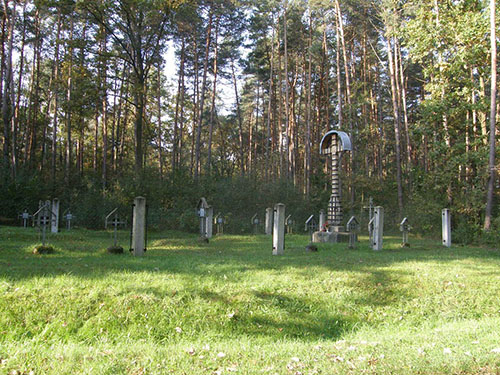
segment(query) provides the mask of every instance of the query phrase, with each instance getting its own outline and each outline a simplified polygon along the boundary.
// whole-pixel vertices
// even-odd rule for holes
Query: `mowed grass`
[[[376,253],[369,248],[364,236],[356,250],[348,250],[346,244],[319,244],[319,253],[305,253],[308,235],[288,235],[284,256],[271,256],[271,237],[220,235],[204,245],[193,235],[171,232],[150,234],[149,249],[144,257],[106,254],[105,248],[112,244],[111,233],[99,231],[74,230],[50,236],[50,242],[58,249],[54,255],[32,255],[31,250],[40,239],[34,229],[0,228],[0,373],[13,374],[371,374],[500,374],[500,253],[498,249],[463,247],[443,248],[438,241],[411,239],[412,247],[401,249],[398,238],[385,238],[384,250]],[[121,245],[128,248],[128,233],[120,232]]]

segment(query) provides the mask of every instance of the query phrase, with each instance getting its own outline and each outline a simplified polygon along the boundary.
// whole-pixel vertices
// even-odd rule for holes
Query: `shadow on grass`
[[[475,264],[470,267],[479,267],[478,264],[500,263],[500,252],[477,248],[459,247],[448,249],[438,246],[430,247],[417,244],[411,248],[399,249],[397,238],[387,238],[384,243],[389,250],[373,251],[364,243],[360,243],[356,249],[352,250],[347,249],[347,244],[318,244],[319,253],[309,253],[304,250],[309,236],[289,235],[284,256],[271,256],[271,237],[263,235],[243,237],[239,236],[223,236],[212,239],[209,244],[201,244],[196,235],[182,235],[175,233],[175,238],[169,232],[163,236],[155,233],[150,240],[149,250],[143,258],[135,258],[129,254],[117,255],[107,254],[104,249],[110,244],[109,234],[105,232],[84,231],[53,238],[50,243],[62,250],[53,255],[40,256],[32,255],[30,242],[35,243],[36,236],[27,234],[18,229],[0,239],[0,277],[16,280],[41,276],[54,276],[65,274],[86,278],[100,278],[109,273],[124,272],[164,272],[170,274],[181,274],[216,277],[231,274],[237,275],[249,271],[281,271],[291,268],[302,271],[305,276],[319,268],[331,271],[349,271],[366,273],[373,283],[378,279],[386,283],[379,269],[398,263],[413,262],[428,262],[445,263],[473,259]]]

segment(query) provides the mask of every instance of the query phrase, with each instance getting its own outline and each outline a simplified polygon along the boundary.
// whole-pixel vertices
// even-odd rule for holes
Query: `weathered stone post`
[[[373,235],[372,250],[381,250],[383,246],[383,232],[384,216],[384,212],[383,207],[379,206],[374,208],[373,227]]]
[[[318,230],[321,231],[325,228],[326,220],[326,215],[324,210],[320,210],[319,217],[319,226]]]
[[[442,239],[443,245],[447,247],[451,247],[451,219],[450,210],[448,209],[443,209],[442,212]]]
[[[268,235],[272,235],[273,233],[273,209],[269,207],[267,209],[266,207],[265,224],[265,234]]]
[[[146,198],[138,196],[134,199],[132,236],[133,256],[140,256],[144,255],[145,247],[145,236],[146,214]]]
[[[55,198],[54,198],[52,202],[51,224],[51,232],[53,233],[57,233],[58,231],[59,217],[59,210],[60,204],[59,199]]]
[[[273,255],[280,255],[284,254],[285,224],[285,205],[281,203],[275,204],[274,211],[273,236]]]
[[[213,207],[209,207],[207,210],[206,217],[206,238],[211,238],[213,234]]]

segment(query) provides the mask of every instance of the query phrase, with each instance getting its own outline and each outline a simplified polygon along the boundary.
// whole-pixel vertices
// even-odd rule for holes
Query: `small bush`
[[[107,252],[113,254],[123,254],[124,252],[124,251],[123,247],[119,246],[111,246],[107,248]]]
[[[51,254],[55,252],[55,248],[49,245],[36,245],[33,250],[33,254],[39,255],[46,254]]]

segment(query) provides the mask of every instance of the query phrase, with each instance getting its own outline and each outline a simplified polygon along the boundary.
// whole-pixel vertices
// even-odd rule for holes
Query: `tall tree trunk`
[[[496,14],[495,0],[490,0],[490,33],[491,55],[491,86],[490,109],[490,122],[489,145],[489,174],[487,191],[484,228],[488,232],[491,228],[491,221],[496,174],[495,169],[496,129],[496,106],[497,84],[497,59],[496,36],[496,21],[495,12]]]
[[[395,142],[396,159],[397,179],[397,191],[399,214],[399,218],[401,219],[403,215],[403,202],[401,162],[400,141],[400,117],[397,98],[397,92],[395,72],[395,63],[393,60],[393,53],[391,43],[391,38],[390,33],[388,33],[387,40],[387,45],[389,64],[389,71],[390,75],[394,122]]]
[[[213,74],[213,80],[212,99],[210,116],[209,131],[209,135],[207,151],[207,156],[206,171],[209,176],[211,172],[212,160],[212,143],[214,124],[216,112],[215,104],[217,83],[218,67],[217,61],[218,59],[218,35],[219,31],[220,13],[216,20],[215,32],[214,43],[214,51]]]
[[[287,178],[291,178],[291,158],[290,149],[289,126],[290,113],[289,106],[289,92],[288,69],[288,54],[287,31],[287,8],[288,4],[286,0],[285,5],[283,19],[284,37],[283,35],[284,47],[284,72],[285,94],[285,116],[284,133],[286,138],[285,143],[285,169],[287,174]]]
[[[312,67],[312,17],[311,10],[309,7],[309,19],[308,52],[307,81],[306,104],[305,118],[306,126],[305,148],[304,167],[304,191],[306,196],[308,197],[310,193],[310,179],[311,157],[311,111],[311,89]]]
[[[234,60],[235,59],[231,58],[231,66],[233,82],[235,95],[236,104],[236,108],[238,121],[239,130],[238,135],[239,140],[240,162],[240,171],[241,177],[245,175],[244,161],[243,138],[243,128],[242,117],[238,92],[237,81],[234,64]]]
[[[178,164],[179,142],[179,111],[182,110],[183,105],[183,101],[181,101],[181,90],[183,90],[182,84],[184,75],[185,46],[185,38],[186,37],[182,36],[180,56],[180,64],[178,78],[178,86],[176,98],[175,111],[174,121],[172,155],[172,169],[174,172],[177,168]]]
[[[102,188],[106,190],[107,184],[107,175],[108,153],[108,119],[107,80],[107,62],[105,58],[101,60],[100,69],[101,97],[101,102],[102,116],[101,120],[102,130],[102,147],[103,145],[102,154],[102,172],[101,176],[102,180]],[[101,56],[105,56],[107,52],[107,45],[106,47],[107,39],[106,30],[102,27],[101,34],[101,45],[100,49],[101,53]]]
[[[17,130],[19,127],[20,108],[21,98],[22,86],[24,71],[24,54],[25,50],[26,38],[27,20],[26,11],[28,0],[25,0],[23,7],[23,25],[22,34],[21,47],[19,59],[19,71],[17,89],[17,97],[15,106],[14,119],[14,124],[13,128]],[[25,121],[24,133],[28,135],[28,127]],[[18,163],[19,156],[16,148],[16,163]],[[14,140],[17,137],[13,136]],[[26,142],[25,147],[26,149]]]
[[[15,122],[13,118],[15,102],[14,95],[13,58],[14,29],[17,15],[16,6],[16,1],[13,1],[13,7],[9,8],[9,0],[4,0],[4,12],[8,12],[4,16],[6,18],[8,34],[7,50],[5,58],[3,59],[5,63],[5,71],[3,92],[2,99],[2,114],[4,126],[4,135],[6,135],[4,139],[4,154],[6,170],[9,164],[9,141],[11,148],[10,155],[11,157],[10,164],[11,174],[14,179],[16,176],[16,168],[17,164],[16,153],[16,142],[17,144],[16,130],[14,126]]]
[[[162,124],[162,119],[161,96],[162,87],[161,74],[161,64],[158,64],[157,73],[157,82],[158,86],[157,95],[157,114],[158,118],[157,133],[157,143],[158,151],[159,169],[160,179],[163,180],[163,170],[164,168],[163,163],[162,146],[163,148],[162,141],[162,131],[163,133]]]
[[[60,64],[59,59],[60,37],[61,32],[62,18],[61,11],[58,10],[57,28],[56,43],[55,48],[54,63],[53,84],[53,88],[52,92],[54,97],[53,106],[52,140],[52,144],[51,157],[52,155],[51,169],[52,189],[54,190],[56,186],[57,155],[57,140],[58,120],[59,100],[58,102],[59,80],[59,66]]]
[[[211,41],[212,26],[213,18],[213,9],[214,5],[212,4],[210,11],[208,25],[206,34],[206,38],[205,51],[202,84],[199,109],[198,110],[198,120],[196,132],[195,157],[194,174],[194,178],[197,180],[200,172],[201,156],[201,136],[203,120],[203,115],[204,105],[206,86],[206,82],[208,67],[209,57],[209,53]]]
[[[66,161],[65,176],[66,184],[69,188],[71,182],[72,156],[72,128],[71,124],[72,118],[72,84],[73,62],[73,50],[72,46],[73,42],[74,20],[72,11],[70,15],[69,53],[68,72],[66,92],[66,99],[67,103],[66,114],[66,131],[67,135],[66,144]]]

